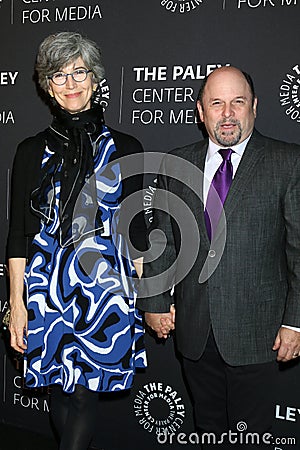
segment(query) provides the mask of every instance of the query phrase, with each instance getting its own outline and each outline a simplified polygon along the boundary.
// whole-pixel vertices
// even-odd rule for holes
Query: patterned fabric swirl
[[[25,282],[27,287],[28,309],[28,348],[25,360],[25,378],[27,387],[36,387],[54,384],[62,385],[64,391],[70,393],[74,391],[76,384],[80,384],[94,391],[116,391],[131,388],[136,367],[143,368],[147,365],[143,340],[143,329],[141,316],[135,307],[136,293],[134,283],[135,270],[129,255],[125,238],[115,232],[118,221],[119,203],[122,187],[120,167],[116,161],[107,171],[106,166],[116,149],[112,138],[106,126],[97,140],[99,144],[94,159],[94,169],[99,209],[104,226],[104,233],[88,234],[73,245],[61,246],[57,237],[59,222],[60,176],[49,189],[49,198],[53,199],[55,215],[54,220],[48,223],[41,221],[40,233],[35,236],[32,245],[32,256],[26,267]],[[46,165],[53,154],[46,146],[42,166]]]

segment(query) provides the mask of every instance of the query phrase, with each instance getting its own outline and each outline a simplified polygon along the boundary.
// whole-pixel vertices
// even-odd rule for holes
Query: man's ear
[[[255,119],[257,115],[257,107],[258,101],[257,97],[255,97],[253,103],[253,108],[252,106],[253,110],[253,112]]]
[[[204,122],[204,118],[203,109],[199,100],[197,102],[197,108],[201,122]]]

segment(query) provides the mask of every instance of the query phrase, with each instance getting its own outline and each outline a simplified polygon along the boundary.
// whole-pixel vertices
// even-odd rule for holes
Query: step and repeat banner
[[[96,1],[56,0],[0,0],[0,26],[1,48],[0,79],[0,180],[1,186],[0,283],[0,310],[3,315],[7,307],[7,282],[5,272],[5,244],[8,227],[10,177],[13,158],[18,142],[48,126],[51,117],[47,107],[38,96],[33,79],[33,68],[38,45],[48,34],[59,31],[79,31],[97,42],[102,50],[107,75],[102,83],[102,102],[105,109],[106,124],[135,136],[142,142],[146,152],[162,152],[203,138],[194,117],[195,100],[203,78],[217,67],[234,64],[253,75],[259,102],[256,127],[264,134],[291,142],[300,143],[300,35],[299,30],[300,0],[100,0]],[[198,443],[193,431],[192,410],[172,338],[163,343],[146,334],[149,368],[137,374],[134,387],[130,392],[102,395],[99,404],[99,431],[94,441],[94,448],[109,450],[143,448],[147,450],[169,446],[175,449],[184,447],[192,448]],[[0,341],[0,421],[52,436],[48,418],[50,404],[48,391],[28,391],[23,386],[21,365],[17,367],[6,352],[5,343]],[[280,450],[300,447],[300,390],[299,385],[300,365],[296,362],[280,371],[281,387],[274,394],[274,420],[278,439],[269,448]],[[144,203],[146,219],[150,224],[156,174],[149,174],[145,182]],[[167,430],[168,438],[162,438]],[[297,444],[289,438],[298,439]]]

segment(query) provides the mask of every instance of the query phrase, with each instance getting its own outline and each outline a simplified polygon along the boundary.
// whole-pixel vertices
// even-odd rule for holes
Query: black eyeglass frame
[[[93,70],[82,68],[78,68],[71,73],[57,72],[50,76],[47,76],[47,79],[52,81],[55,85],[60,86],[66,85],[68,76],[71,76],[74,82],[79,83],[83,82],[87,79],[88,73],[91,73],[92,71]],[[65,79],[63,83],[58,83],[54,81],[53,77],[58,73],[63,75]],[[75,73],[79,71],[85,72],[85,77],[84,79],[79,81],[74,78],[74,74],[77,74]]]

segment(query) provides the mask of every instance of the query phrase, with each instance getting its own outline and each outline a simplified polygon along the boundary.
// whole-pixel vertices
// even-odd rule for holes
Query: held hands
[[[174,305],[170,305],[170,312],[166,313],[145,313],[145,320],[147,324],[152,330],[156,332],[158,337],[166,339],[169,335],[170,331],[175,329],[175,309]]]
[[[10,320],[9,328],[11,336],[11,345],[14,350],[23,354],[27,347],[24,341],[24,336],[28,337],[27,336],[27,312],[25,306],[21,304],[17,306],[11,306]]]
[[[279,330],[273,346],[273,350],[277,352],[277,361],[282,362],[286,362],[296,358],[300,355],[300,332],[289,329],[290,328],[281,327]]]

